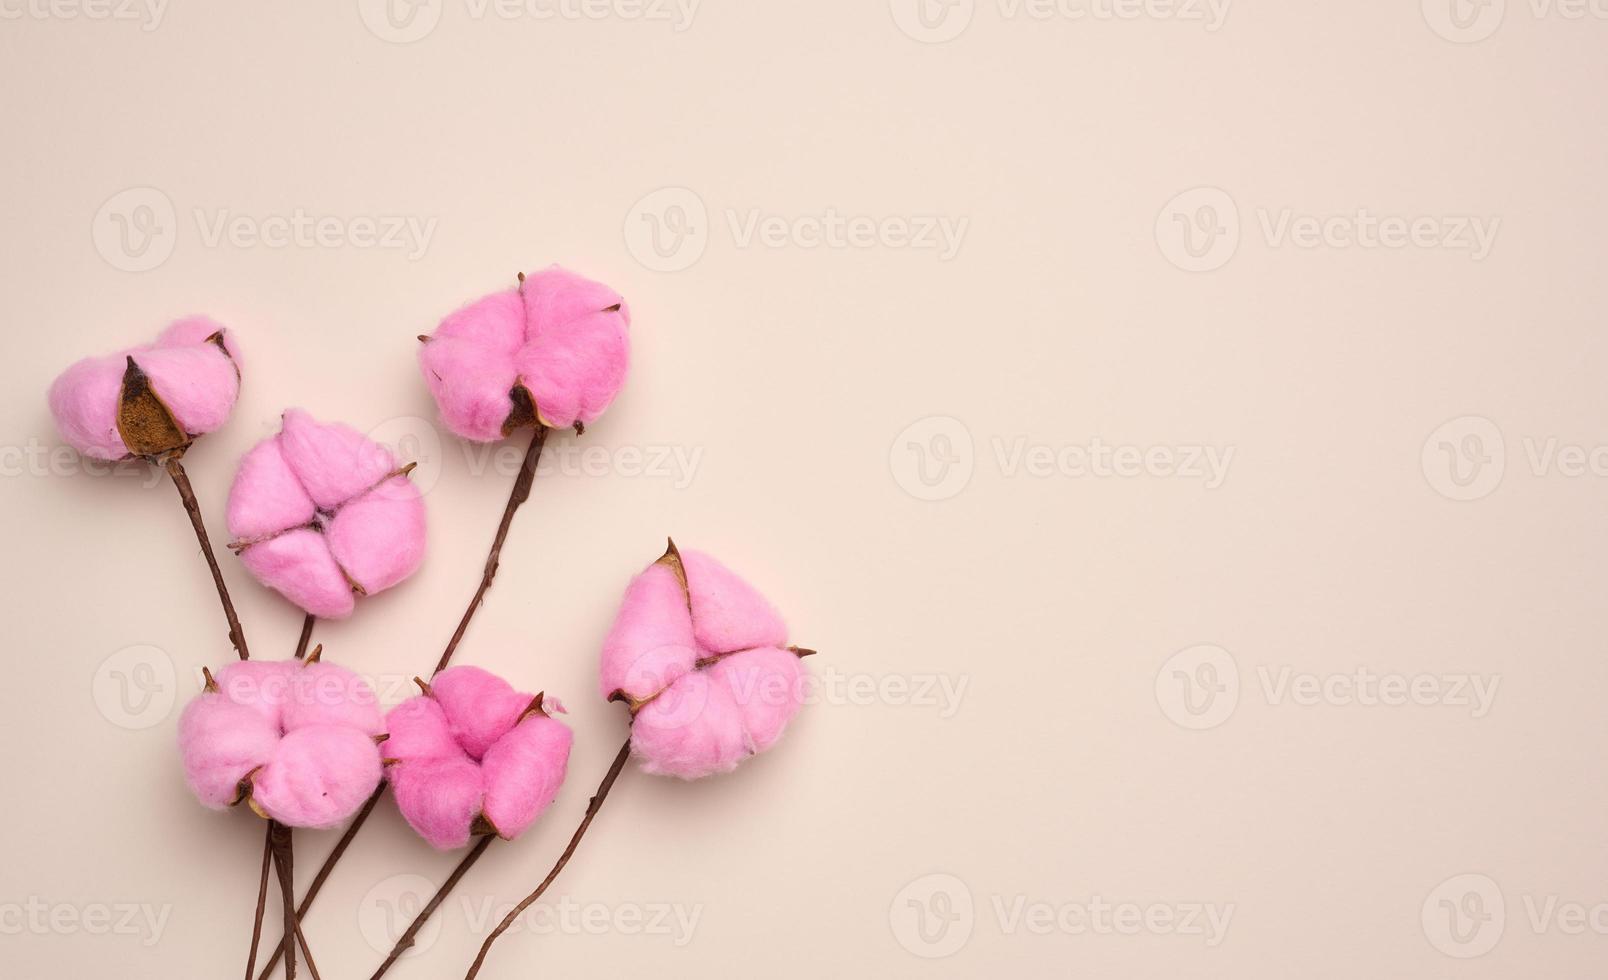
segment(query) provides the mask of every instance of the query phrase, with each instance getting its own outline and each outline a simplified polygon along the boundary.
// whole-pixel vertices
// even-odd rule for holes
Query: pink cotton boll
[[[242,460],[230,492],[227,511],[235,548],[252,574],[308,612],[322,618],[344,618],[354,610],[354,594],[371,595],[394,586],[412,574],[422,562],[426,538],[423,498],[407,476],[412,466],[398,467],[394,454],[346,425],[319,423],[302,410],[286,410],[281,432],[253,448]]]
[[[350,615],[355,605],[351,585],[336,562],[321,534],[313,529],[296,529],[253,543],[239,552],[243,564],[260,582],[274,589],[307,612],[324,619],[341,619]]]
[[[375,790],[382,775],[381,752],[376,740],[384,725],[373,692],[364,681],[348,669],[311,659],[275,662],[247,661],[232,663],[207,678],[206,689],[187,705],[180,723],[180,744],[187,782],[203,804],[218,809],[246,800],[254,811],[292,826],[327,827],[349,818]]]
[[[772,746],[803,703],[803,670],[799,659],[812,651],[786,647],[786,629],[778,613],[762,595],[723,564],[697,551],[679,551],[672,541],[664,555],[631,582],[602,650],[600,685],[606,698],[627,700],[632,712],[632,751],[647,772],[694,778],[731,770],[743,759]]]
[[[731,770],[754,750],[745,732],[743,715],[725,686],[711,683],[704,670],[683,677],[641,708],[633,720],[631,745],[645,772],[694,779]]]
[[[524,720],[487,750],[481,764],[485,782],[484,815],[502,837],[512,840],[524,833],[555,799],[566,773],[573,737],[569,727],[549,717],[538,714]]]
[[[404,759],[411,760],[459,755],[463,753],[454,740],[445,713],[438,702],[430,697],[421,695],[407,700],[390,710],[385,720],[389,738],[384,745],[384,754],[387,759]]]
[[[481,760],[489,747],[511,730],[525,711],[532,706],[533,696],[515,691],[506,681],[487,671],[471,666],[459,666],[443,671],[430,681],[431,695],[442,707],[456,742],[474,759]]]
[[[433,335],[421,338],[420,366],[447,426],[460,436],[477,441],[495,441],[533,422],[557,429],[594,421],[608,407],[624,382],[629,363],[629,312],[617,291],[555,266],[523,277],[518,289],[489,294],[448,316]]]
[[[460,751],[455,757],[412,759],[389,766],[388,775],[398,807],[408,824],[432,846],[439,850],[455,849],[468,843],[473,833],[475,818],[481,814],[484,793],[482,768]]]
[[[196,436],[218,429],[228,418],[239,392],[239,353],[228,333],[209,319],[194,317],[172,324],[155,343],[129,348],[108,356],[84,358],[71,366],[52,382],[48,395],[50,409],[63,438],[83,455],[110,461],[136,456],[154,458],[185,448]]]
[[[273,757],[252,780],[251,802],[254,808],[270,818],[293,827],[327,828],[337,826],[357,811],[378,786],[383,774],[378,747],[369,735],[354,728],[331,725],[312,725],[287,732],[280,740]]]
[[[424,552],[425,530],[424,506],[417,488],[406,476],[396,476],[348,503],[335,515],[326,528],[326,539],[334,560],[358,586],[371,595],[389,588],[410,576],[421,564]]]
[[[701,552],[687,550],[681,557],[685,571],[695,635],[701,648],[715,654],[744,650],[761,646],[780,646],[786,643],[787,630],[778,613],[763,596],[720,562]]]
[[[650,566],[630,582],[611,630],[604,642],[600,674],[601,692],[606,699],[620,693],[635,701],[645,700],[693,669],[698,656],[686,593],[673,566],[661,561]]]
[[[281,726],[287,732],[317,725],[330,725],[352,728],[372,737],[385,733],[385,724],[377,698],[369,684],[354,672],[336,664],[319,661],[304,663],[290,675],[290,690],[282,715]]]
[[[571,737],[568,727],[548,716],[541,697],[519,692],[501,678],[479,668],[459,666],[439,673],[427,684],[427,693],[399,704],[386,718],[389,735],[383,750],[398,806],[406,820],[432,845],[443,850],[464,845],[472,835],[494,833],[510,840],[522,833],[553,800],[565,774]]]
[[[196,698],[187,705],[179,722],[179,743],[186,782],[203,805],[213,809],[224,809],[236,803],[240,796],[240,785],[247,775],[265,765],[272,759],[279,741],[278,728],[258,711],[215,695]]]

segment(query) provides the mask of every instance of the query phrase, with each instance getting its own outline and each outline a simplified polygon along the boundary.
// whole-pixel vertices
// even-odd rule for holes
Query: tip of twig
[[[807,657],[817,655],[818,651],[813,649],[794,646],[789,646],[787,649],[801,659]]]
[[[420,334],[422,335],[417,335],[417,340],[422,343],[428,343],[431,339],[429,335]]]
[[[399,476],[408,476],[418,465],[417,461],[410,461],[410,462],[401,467],[395,474]]]
[[[622,303],[617,303],[603,309],[602,312],[608,313],[609,312],[617,312],[621,310]]]
[[[378,735],[372,736],[372,739],[376,745],[382,744],[390,738],[390,733],[383,733]]]
[[[218,685],[215,678],[207,667],[203,666],[202,671],[204,678],[204,691],[208,693],[216,693],[219,689]]]
[[[524,272],[520,271],[521,272],[516,273],[517,279],[520,283],[524,282],[526,277]]]
[[[316,645],[312,651],[305,656],[305,664],[309,665],[320,662],[322,651],[322,643]]]
[[[429,684],[421,677],[415,676],[413,679],[415,684],[419,687],[423,695],[428,696],[432,696],[433,692]]]
[[[578,420],[573,423],[573,429],[577,436],[583,435],[585,430],[585,425],[582,421]]]

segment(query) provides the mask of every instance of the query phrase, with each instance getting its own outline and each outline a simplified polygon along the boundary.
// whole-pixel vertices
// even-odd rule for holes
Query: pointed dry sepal
[[[193,440],[179,425],[173,413],[153,389],[150,378],[138,365],[132,356],[128,356],[119,396],[117,423],[119,435],[132,455],[152,459],[180,452]]]
[[[202,671],[204,679],[203,691],[206,693],[218,693],[219,687],[214,676],[207,667],[203,666]]]
[[[545,692],[539,692],[516,720],[515,725],[536,714],[545,717],[550,717],[544,706]]]
[[[323,647],[321,643],[316,645],[312,651],[307,654],[303,662],[304,666],[319,663],[321,660]]]

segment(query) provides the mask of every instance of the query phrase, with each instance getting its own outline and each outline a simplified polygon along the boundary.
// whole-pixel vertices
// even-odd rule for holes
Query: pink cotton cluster
[[[73,364],[52,383],[47,400],[62,437],[83,455],[115,461],[132,456],[153,456],[183,447],[196,436],[216,430],[227,420],[239,392],[239,352],[225,329],[206,317],[196,316],[173,322],[154,342],[106,356],[88,357]]]
[[[187,705],[178,728],[186,781],[199,800],[209,808],[222,809],[245,802],[260,815],[294,827],[332,828],[353,815],[378,786],[382,777],[381,750],[375,739],[383,733],[383,719],[373,692],[359,676],[339,666],[317,662],[316,654],[306,661],[242,661],[229,664],[208,680],[207,689]]]
[[[421,338],[420,365],[446,425],[463,438],[484,442],[497,440],[531,423],[560,428],[593,422],[611,403],[624,381],[629,361],[629,309],[614,289],[556,266],[522,277],[518,288],[490,294],[449,315],[432,335]]]
[[[772,746],[802,704],[803,670],[798,660],[809,652],[786,646],[786,628],[777,612],[757,591],[715,559],[696,551],[678,552],[673,542],[664,556],[631,581],[601,655],[601,691],[610,700],[626,700],[633,712],[631,744],[645,771],[691,779],[734,769],[741,760]]]
[[[384,752],[388,775],[402,816],[430,845],[443,850],[464,846],[474,834],[495,834],[511,841],[524,832],[555,799],[565,773],[573,736],[569,728],[548,715],[543,696],[517,692],[503,679],[476,667],[460,666],[439,673],[427,684],[425,694],[399,704],[387,717],[390,736]]]
[[[425,547],[424,505],[417,489],[389,451],[346,425],[319,423],[302,410],[286,411],[280,433],[258,444],[243,457],[228,498],[227,523],[244,564],[260,580],[315,616],[340,619],[353,612],[355,595],[371,595],[399,583],[419,567]]]

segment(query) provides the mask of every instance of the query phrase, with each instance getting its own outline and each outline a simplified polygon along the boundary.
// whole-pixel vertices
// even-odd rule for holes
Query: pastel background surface
[[[457,976],[486,929],[561,849],[623,733],[620,710],[593,697],[597,650],[626,580],[674,536],[726,559],[777,602],[824,683],[787,738],[733,776],[692,785],[627,773],[554,897],[569,901],[505,938],[483,976],[707,975],[1348,977],[1597,977],[1608,941],[1604,558],[1608,545],[1608,336],[1603,329],[1608,19],[1561,4],[1235,2],[1226,6],[1035,5],[842,1],[665,6],[374,2],[129,6],[125,20],[21,1],[0,4],[0,315],[8,339],[0,373],[0,589],[11,612],[0,712],[10,747],[0,813],[0,973],[11,978],[220,976],[243,964],[262,830],[255,818],[204,812],[182,788],[173,730],[198,668],[229,657],[220,614],[171,486],[83,472],[56,445],[42,393],[70,360],[145,339],[176,315],[203,310],[238,330],[248,372],[234,419],[187,458],[216,539],[234,463],[291,405],[359,426],[417,459],[432,523],[425,567],[317,638],[398,701],[438,654],[474,584],[519,452],[484,453],[435,430],[412,339],[461,302],[555,260],[614,284],[632,304],[637,366],[621,400],[582,440],[560,439],[459,657],[565,699],[577,735],[569,782],[547,817],[476,870],[395,978]],[[454,860],[419,843],[387,802],[332,881],[306,926],[325,977],[362,976]],[[254,651],[288,656],[301,617],[222,555]],[[1429,703],[1358,704],[1358,670],[1410,693]],[[1127,449],[1124,477],[1079,464],[1094,444]],[[1195,446],[1232,454],[1224,471],[1175,472]],[[1420,233],[1395,248],[1360,243],[1381,218]],[[899,225],[948,227],[959,247],[905,240]],[[335,836],[300,835],[304,877]],[[823,242],[825,215],[872,219]]]

